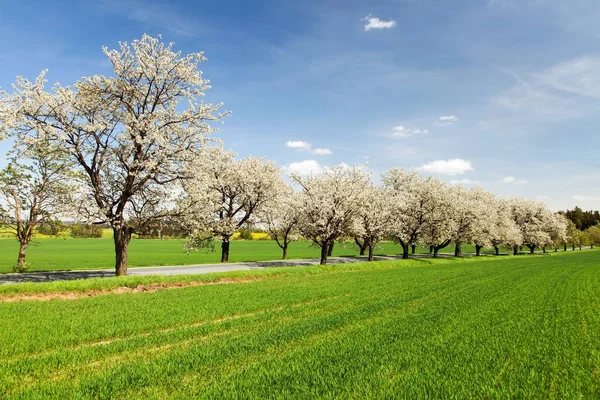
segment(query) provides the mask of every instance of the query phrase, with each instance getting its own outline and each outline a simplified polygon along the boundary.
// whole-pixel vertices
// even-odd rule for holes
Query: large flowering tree
[[[280,170],[272,162],[253,157],[236,160],[234,153],[216,146],[205,148],[200,157],[190,164],[189,176],[193,177],[184,184],[186,196],[180,204],[185,210],[194,210],[193,218],[188,218],[187,224],[191,227],[192,235],[188,245],[189,249],[201,248],[211,239],[217,237],[221,242],[222,255],[221,262],[228,262],[231,236],[240,228],[254,219],[277,198],[282,186]]]
[[[389,233],[395,240],[399,242],[403,250],[402,258],[407,259],[409,255],[409,247],[416,244],[421,237],[425,225],[428,221],[430,216],[431,204],[434,198],[433,193],[430,191],[433,178],[420,176],[415,171],[409,171],[399,168],[394,168],[383,175],[384,186],[390,191],[391,200],[388,204],[391,210],[390,228]]]
[[[498,198],[491,204],[493,205],[492,224],[490,234],[490,244],[494,247],[496,255],[499,255],[500,246],[505,246],[513,249],[515,254],[520,246],[523,244],[523,236],[512,215],[512,210],[511,201],[502,198]]]
[[[184,166],[199,156],[199,152],[209,139],[209,134],[216,130],[208,123],[222,120],[226,113],[218,113],[221,104],[204,103],[200,100],[209,87],[197,65],[206,60],[201,52],[184,55],[173,49],[173,44],[163,44],[161,39],[143,35],[141,39],[129,43],[121,43],[118,50],[102,49],[115,71],[112,76],[97,75],[83,78],[72,87],[56,84],[50,92],[45,89],[45,71],[33,83],[19,76],[14,86],[15,91],[8,100],[10,107],[4,107],[5,131],[36,129],[75,162],[84,182],[89,214],[96,221],[109,223],[114,233],[116,275],[125,275],[127,271],[127,248],[136,227],[131,221],[141,224],[170,216],[173,211],[171,205],[178,183],[186,178]]]
[[[282,260],[287,258],[289,244],[294,241],[299,239],[298,225],[301,217],[299,203],[299,194],[295,192],[288,186],[282,182],[282,186],[274,200],[268,204],[259,215],[260,222],[264,225],[271,237],[282,250]]]
[[[370,187],[369,175],[362,169],[357,167],[338,166],[329,168],[320,175],[312,175],[304,177],[299,175],[292,175],[292,179],[301,189],[299,200],[299,208],[301,216],[298,227],[302,235],[321,248],[320,264],[326,264],[329,249],[335,241],[345,235],[352,236],[354,224],[360,209],[363,205],[364,194]]]
[[[425,208],[425,213],[428,217],[426,223],[424,224],[420,241],[425,244],[431,246],[433,250],[433,257],[436,258],[440,250],[448,246],[452,241],[453,233],[457,231],[456,224],[456,219],[452,217],[454,210],[456,198],[448,186],[443,182],[437,179],[429,179],[426,186],[431,197]]]
[[[358,209],[353,228],[354,234],[365,247],[368,251],[368,260],[373,262],[374,256],[374,250],[376,245],[383,240],[390,230],[393,210],[389,203],[393,201],[393,193],[389,190],[384,188],[371,185],[362,194],[361,205]]]
[[[516,225],[520,230],[523,242],[529,249],[532,254],[536,248],[543,248],[552,242],[549,226],[553,221],[553,214],[546,207],[543,203],[520,198],[516,198],[510,200],[512,217]]]

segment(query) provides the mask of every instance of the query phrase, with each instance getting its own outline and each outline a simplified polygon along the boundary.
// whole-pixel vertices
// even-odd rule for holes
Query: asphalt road
[[[219,264],[205,264],[182,266],[161,266],[128,268],[128,275],[132,276],[169,275],[188,275],[258,269],[274,267],[319,265],[319,259],[302,259],[298,260],[281,260],[258,262]],[[0,274],[0,284],[6,284],[28,282],[43,282],[110,277],[114,276],[114,269],[105,269],[101,270],[83,270],[73,271],[39,272]],[[328,264],[340,264],[365,261],[367,257],[329,257]],[[375,256],[376,261],[399,259],[401,256]],[[409,258],[431,258],[430,254],[411,254]],[[440,253],[439,257],[452,257],[453,254]],[[465,257],[473,254],[464,254]]]
[[[187,275],[246,270],[288,266],[302,266],[319,265],[319,259],[301,259],[299,260],[279,260],[259,262],[236,263],[222,264],[205,264],[181,266],[166,266],[144,267],[128,268],[128,275],[132,276],[169,275]],[[101,270],[83,270],[71,271],[39,272],[0,274],[0,284],[18,283],[27,282],[46,282],[66,280],[85,279],[107,277],[114,276],[114,269],[105,269]],[[327,263],[334,264],[341,264],[345,263],[365,261],[366,257],[330,257]],[[385,257],[377,256],[375,260],[390,260],[400,258],[395,256]]]

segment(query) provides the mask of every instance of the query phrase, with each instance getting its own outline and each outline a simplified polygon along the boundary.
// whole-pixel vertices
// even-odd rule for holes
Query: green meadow
[[[12,284],[0,289],[0,397],[38,399],[91,398],[105,399],[222,398],[598,398],[600,394],[600,287],[599,252],[590,250],[572,253],[476,259],[417,260],[274,269],[221,274],[230,284],[198,286],[139,293],[111,294],[68,300],[6,302]],[[136,278],[109,278],[102,281],[107,287]],[[189,283],[192,277],[178,278]]]
[[[112,239],[45,239],[38,239],[28,248],[27,259],[31,271],[41,271],[114,268],[114,245]],[[220,262],[220,242],[215,242],[214,252],[204,250],[185,253],[182,240],[135,239],[131,241],[129,252],[129,267],[177,265],[187,265]],[[230,262],[277,260],[281,258],[281,250],[273,240],[260,240],[244,241],[233,241],[231,245]],[[18,253],[18,242],[14,239],[0,239],[0,273],[12,272]],[[306,241],[290,243],[288,254],[289,259],[316,258],[320,256],[319,249]],[[336,243],[332,256],[354,256],[359,254],[357,246],[352,243],[343,244]],[[402,251],[400,246],[391,242],[385,242],[376,249],[378,254],[398,254]],[[429,249],[419,249],[418,252],[427,252]],[[449,252],[453,249],[449,247],[445,251]]]

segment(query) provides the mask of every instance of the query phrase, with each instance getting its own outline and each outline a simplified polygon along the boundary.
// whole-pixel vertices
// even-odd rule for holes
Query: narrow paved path
[[[128,269],[128,275],[133,276],[165,275],[187,275],[246,270],[288,266],[302,266],[319,265],[320,259],[299,259],[297,260],[280,260],[257,262],[234,263],[224,264],[205,264],[178,266],[135,267]],[[46,282],[68,280],[97,278],[114,276],[114,269],[104,269],[100,270],[87,270],[44,272],[37,272],[0,274],[0,284],[28,282]],[[330,257],[327,263],[334,264],[339,264],[365,261],[366,257]],[[374,260],[391,260],[401,258],[398,256],[377,256]],[[416,255],[413,257],[424,257],[427,255]]]
[[[258,269],[276,267],[287,267],[319,265],[320,259],[298,259],[296,260],[278,260],[258,262],[233,263],[227,264],[204,264],[181,266],[170,266],[136,267],[128,269],[128,275],[132,276],[169,275],[188,275]],[[109,277],[114,276],[114,269],[104,269],[102,270],[87,270],[44,272],[39,272],[0,274],[0,284],[4,284],[28,282],[47,282],[69,280]],[[340,264],[366,261],[366,257],[361,256],[353,257],[328,257],[328,264]],[[398,254],[393,256],[376,256],[374,261],[393,260],[402,259]],[[411,254],[409,258],[431,258],[431,254]],[[452,253],[440,253],[439,257],[453,257]],[[474,256],[474,253],[463,253],[463,256]],[[508,255],[506,252],[499,255]]]

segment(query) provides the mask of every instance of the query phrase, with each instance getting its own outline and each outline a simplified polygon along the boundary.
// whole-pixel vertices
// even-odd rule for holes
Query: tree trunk
[[[432,245],[430,245],[429,250],[429,254],[431,254],[434,250],[434,246]]]
[[[130,242],[132,235],[131,229],[127,226],[122,226],[119,228],[113,228],[114,243],[115,249],[115,256],[116,260],[115,265],[115,276],[123,276],[127,275],[127,268],[128,246]]]
[[[518,253],[518,246],[513,246],[513,255],[515,255],[515,257]]]
[[[433,246],[433,258],[438,258],[438,254],[439,248],[437,246]]]
[[[484,247],[480,245],[476,245],[476,256],[480,256],[481,250]]]
[[[373,261],[374,257],[374,254],[373,249],[374,251],[374,246],[371,244],[369,244],[368,247],[368,261]]]
[[[455,249],[454,256],[457,257],[461,257],[462,253],[461,248],[461,244],[455,244]]]
[[[545,255],[546,252],[546,247],[543,247],[542,250]]]
[[[579,244],[579,250],[582,250],[582,244]]]
[[[327,264],[327,256],[329,245],[329,243],[326,243],[321,246],[321,255],[320,264],[323,265]]]
[[[366,252],[368,245],[367,246],[367,242],[365,239],[362,243],[357,239],[359,238],[356,238],[354,239],[356,244],[359,248],[359,254],[360,256],[364,256]]]
[[[572,251],[575,251],[575,244],[573,244],[572,247]]]
[[[400,243],[403,250],[402,257],[402,259],[408,259],[409,257],[409,244],[404,242],[403,240],[399,240]]]
[[[564,244],[564,250],[566,253],[567,249],[567,244]]]
[[[282,249],[282,258],[284,261],[287,257],[287,254],[288,246],[289,245],[285,244]]]
[[[499,254],[499,247],[495,245],[494,244],[495,254],[497,257]]]
[[[534,254],[535,250],[536,245],[535,247],[535,245],[531,245],[527,244],[527,246],[530,250],[530,254]]]
[[[417,245],[413,244],[411,246],[411,253],[414,255],[416,251],[416,246]]]
[[[594,244],[592,244],[594,243],[590,244],[590,249],[594,249]]]
[[[221,262],[226,264],[229,260],[230,242],[229,237],[222,239],[221,247],[222,249]]]
[[[20,241],[20,244],[18,258],[15,270],[21,272],[25,270],[25,262],[27,250],[29,242],[29,240],[25,240]]]
[[[332,240],[327,247],[327,255],[328,257],[332,256],[333,248],[334,250],[335,241]]]

